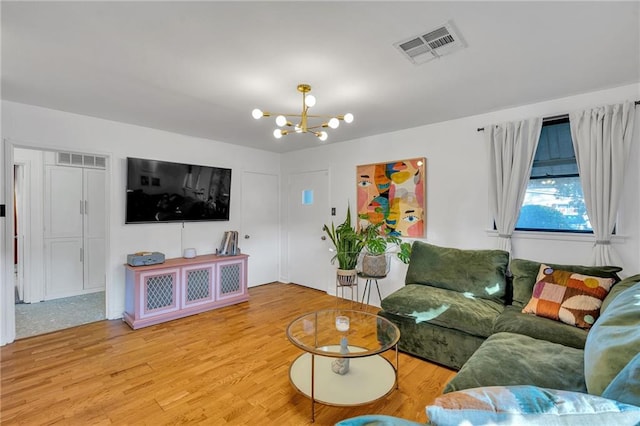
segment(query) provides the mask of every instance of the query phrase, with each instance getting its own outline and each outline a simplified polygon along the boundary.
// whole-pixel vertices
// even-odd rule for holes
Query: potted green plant
[[[351,221],[350,207],[348,206],[345,220],[337,226],[332,223],[330,227],[325,224],[323,229],[327,234],[335,247],[335,254],[331,260],[333,264],[337,259],[338,265],[337,278],[340,285],[350,286],[355,284],[357,280],[357,273],[356,268],[360,254],[364,246],[363,236],[357,232]]]
[[[408,242],[404,242],[397,235],[386,234],[380,230],[382,223],[370,224],[359,231],[362,236],[363,247],[362,268],[362,274],[366,276],[377,277],[381,277],[386,276],[388,269],[388,253],[395,253],[397,258],[405,264],[409,263],[411,252],[411,244]]]

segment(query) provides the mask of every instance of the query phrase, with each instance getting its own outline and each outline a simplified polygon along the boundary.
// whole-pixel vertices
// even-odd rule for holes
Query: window
[[[593,233],[587,214],[572,141],[568,116],[544,121],[534,160],[530,178],[521,210],[515,230],[542,231],[555,231],[585,233]]]
[[[313,205],[314,199],[314,194],[312,189],[307,189],[302,191],[301,196],[302,194],[302,198],[301,201],[302,205]]]

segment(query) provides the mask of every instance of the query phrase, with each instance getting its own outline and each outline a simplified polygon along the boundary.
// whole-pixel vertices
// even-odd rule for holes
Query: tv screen
[[[229,215],[231,179],[231,169],[136,158],[127,158],[127,174],[126,223],[176,222],[193,221],[229,221]]]

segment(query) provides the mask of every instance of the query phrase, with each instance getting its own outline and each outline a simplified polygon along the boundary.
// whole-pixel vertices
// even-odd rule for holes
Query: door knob
[[[248,239],[251,237],[248,235],[244,235],[244,239]]]

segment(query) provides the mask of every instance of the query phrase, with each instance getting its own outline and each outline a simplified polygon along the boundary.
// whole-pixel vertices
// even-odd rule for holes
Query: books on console
[[[225,231],[222,238],[220,245],[216,253],[221,256],[230,256],[239,254],[240,250],[238,246],[238,231]]]

